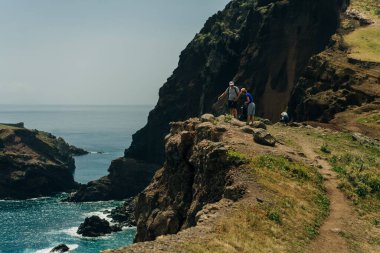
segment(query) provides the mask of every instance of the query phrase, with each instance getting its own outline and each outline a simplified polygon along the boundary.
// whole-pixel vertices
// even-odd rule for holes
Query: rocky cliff
[[[0,125],[0,199],[8,198],[15,199],[22,199],[45,196],[48,196],[58,192],[70,191],[76,188],[77,184],[74,181],[73,175],[75,168],[75,164],[72,155],[83,151],[67,144],[62,138],[58,138],[48,133],[16,127]]]
[[[361,13],[354,9],[349,9],[346,13],[342,14],[342,25],[337,32],[332,38],[330,43],[326,49],[311,58],[300,78],[298,80],[292,93],[289,103],[289,112],[294,120],[300,121],[313,120],[327,123],[334,119],[337,114],[356,107],[366,106],[362,113],[362,118],[364,111],[372,111],[376,114],[375,110],[380,110],[380,91],[379,87],[380,79],[380,53],[376,53],[377,42],[370,40],[375,38],[365,38],[370,35],[365,33],[364,28],[372,26],[376,27],[375,21],[364,17]],[[353,47],[347,43],[345,37],[354,31],[361,29],[363,30],[362,39],[372,44],[368,46],[374,48],[370,60],[366,60],[362,57],[358,58],[350,55]],[[364,47],[366,42],[354,41]],[[354,122],[345,122],[342,124],[351,125]],[[359,116],[350,115],[353,120]],[[372,104],[372,109],[365,105],[368,104]],[[369,4],[367,8],[372,7]]]
[[[162,169],[158,170],[150,184],[137,198],[135,213],[137,224],[137,234],[134,241],[142,241],[153,240],[158,236],[168,234],[174,234],[181,230],[194,226],[197,222],[196,214],[207,204],[216,202],[223,198],[235,200],[239,199],[245,191],[245,187],[241,185],[233,185],[233,170],[241,161],[228,157],[228,148],[219,141],[228,128],[221,126],[216,126],[209,122],[202,122],[198,119],[191,119],[184,122],[172,123],[170,134],[166,138],[166,160]]]
[[[156,163],[162,163],[164,159],[164,145],[163,138],[169,131],[168,122],[182,120],[208,112],[221,112],[225,109],[223,103],[217,103],[217,96],[225,90],[229,80],[235,80],[238,86],[245,86],[253,92],[257,106],[257,115],[276,120],[281,111],[286,108],[293,88],[311,56],[323,50],[336,30],[339,24],[339,16],[342,9],[346,8],[348,0],[233,0],[221,11],[209,18],[202,29],[181,53],[178,66],[159,92],[159,100],[154,109],[150,112],[147,125],[133,135],[133,141],[129,149],[125,151],[125,156]]]

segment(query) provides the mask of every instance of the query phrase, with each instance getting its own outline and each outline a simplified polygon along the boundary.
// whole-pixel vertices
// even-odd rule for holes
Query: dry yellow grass
[[[361,60],[366,61],[380,62],[380,26],[375,25],[371,25],[371,26],[360,28],[344,37],[345,41],[349,46],[351,51],[349,55],[353,58]]]

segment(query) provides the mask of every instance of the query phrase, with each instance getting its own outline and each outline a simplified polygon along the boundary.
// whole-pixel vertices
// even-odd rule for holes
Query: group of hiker
[[[229,87],[218,97],[218,101],[227,95],[228,104],[227,105],[230,113],[233,117],[238,118],[238,107],[240,110],[239,119],[243,120],[246,119],[247,124],[253,123],[254,119],[255,111],[255,104],[253,101],[253,97],[251,93],[245,88],[239,89],[233,81],[229,81]],[[242,98],[243,101],[240,107],[238,102]]]
[[[251,93],[245,88],[238,88],[233,81],[229,81],[229,87],[218,97],[218,101],[227,95],[227,106],[231,115],[235,118],[242,120],[246,120],[246,124],[253,124],[256,106],[253,101],[253,97]],[[286,124],[290,121],[287,112],[282,112],[280,116],[280,121]],[[239,115],[237,114],[239,109]]]

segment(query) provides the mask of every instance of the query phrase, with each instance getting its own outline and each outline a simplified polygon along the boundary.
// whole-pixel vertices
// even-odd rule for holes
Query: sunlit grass
[[[213,238],[205,240],[198,239],[181,247],[181,252],[201,252],[205,253],[232,252],[302,252],[307,244],[318,234],[318,230],[324,218],[329,214],[329,201],[322,185],[322,178],[313,168],[300,163],[290,161],[285,158],[269,155],[254,157],[246,166],[246,170],[253,175],[258,186],[268,195],[263,202],[259,203],[254,199],[250,201],[240,203],[234,211],[218,221],[213,230]]]
[[[372,25],[371,26],[360,28],[349,34],[344,38],[346,42],[350,48],[351,52],[350,53],[350,57],[366,61],[380,62],[380,27]]]

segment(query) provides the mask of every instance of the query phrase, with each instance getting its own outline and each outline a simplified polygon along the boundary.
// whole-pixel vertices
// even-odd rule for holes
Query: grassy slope
[[[265,197],[264,202],[260,203],[253,199],[241,202],[234,211],[217,222],[213,229],[214,233],[213,238],[197,239],[190,244],[180,245],[181,252],[302,252],[307,245],[318,233],[318,229],[324,218],[328,215],[329,203],[327,196],[322,186],[323,180],[315,168],[277,156],[244,154],[231,151],[230,155],[243,157],[250,162],[244,168],[255,180],[253,188],[259,189]]]
[[[345,42],[348,44],[351,50],[350,57],[361,60],[367,61],[380,62],[380,1],[376,0],[353,0],[350,7],[361,12],[365,14],[365,16],[373,20],[375,23],[369,26],[362,28],[358,29],[344,37]]]
[[[312,129],[292,129],[290,128],[286,130],[284,139],[292,139],[292,136],[301,136],[311,143],[315,146],[315,151],[319,153],[321,157],[327,159],[333,168],[339,175],[340,181],[339,188],[343,191],[354,207],[360,221],[363,225],[365,231],[357,231],[353,228],[351,231],[347,231],[343,234],[352,248],[357,249],[357,252],[366,252],[359,249],[368,248],[380,248],[380,142],[366,143],[362,143],[358,141],[354,141],[351,133],[347,132],[316,131]],[[275,129],[276,132],[284,131],[281,129]],[[357,236],[360,232],[364,236]]]

